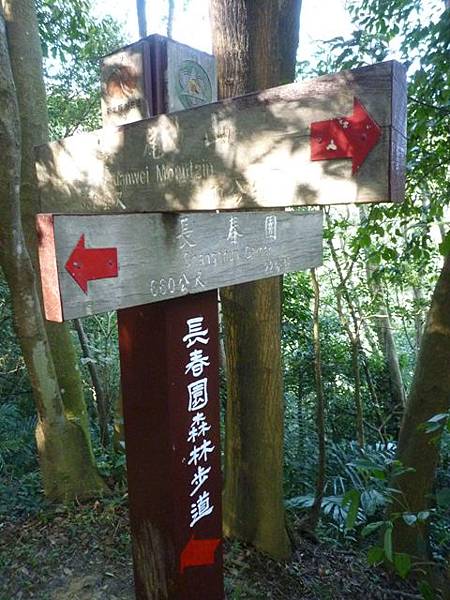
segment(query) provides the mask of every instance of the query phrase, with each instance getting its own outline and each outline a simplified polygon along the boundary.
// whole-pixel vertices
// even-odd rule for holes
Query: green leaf
[[[418,521],[424,522],[425,521],[429,518],[430,514],[430,511],[420,511],[417,516]]]
[[[419,583],[419,590],[424,600],[435,600],[435,595],[433,590],[431,586],[427,581],[423,580]]]
[[[417,520],[417,516],[415,514],[409,513],[404,513],[402,516],[402,517],[404,521],[408,526],[412,526],[416,524]]]
[[[353,529],[355,525],[358,513],[359,506],[360,502],[360,494],[357,490],[353,489],[347,492],[344,496],[342,502],[342,507],[349,505],[346,521],[346,529]]]
[[[382,562],[384,558],[384,549],[378,546],[372,546],[368,551],[367,558],[368,562],[370,565],[374,565],[378,564]]]
[[[386,557],[386,558],[389,562],[393,562],[392,536],[392,529],[393,525],[391,522],[386,529],[384,535],[384,550]]]
[[[436,422],[440,422],[448,418],[448,413],[439,413],[430,418],[427,422],[430,423]]]
[[[403,553],[394,553],[394,566],[396,571],[400,576],[403,580],[408,574],[410,572],[412,563],[410,555]]]
[[[376,522],[370,523],[363,528],[362,532],[361,532],[363,537],[366,537],[378,529],[386,523],[383,521],[378,521],[380,522]]]
[[[373,469],[371,475],[375,478],[381,480],[386,480],[387,476],[386,477],[386,472],[381,469]]]
[[[443,240],[439,245],[439,251],[441,255],[445,256],[449,253],[450,249],[450,232],[448,232],[445,236]]]
[[[436,496],[437,503],[440,508],[446,508],[450,507],[450,488],[444,488],[442,489],[437,491]]]

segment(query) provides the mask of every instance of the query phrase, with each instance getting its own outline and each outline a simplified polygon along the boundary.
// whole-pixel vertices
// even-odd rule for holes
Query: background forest
[[[326,552],[339,552],[376,583],[375,566],[384,564],[401,579],[412,576],[414,581],[395,596],[371,594],[367,597],[444,598],[450,570],[450,342],[449,321],[441,317],[442,339],[429,339],[433,313],[450,314],[449,271],[450,236],[449,221],[450,91],[449,81],[450,13],[448,2],[411,0],[348,0],[346,6],[352,21],[353,35],[324,41],[309,61],[296,62],[296,81],[394,58],[408,65],[408,146],[406,196],[404,204],[336,207],[325,209],[324,265],[315,271],[286,275],[283,280],[282,359],[284,382],[284,495],[290,541],[294,544],[311,543],[301,560],[321,563],[326,581],[335,561]],[[80,458],[80,472],[89,471],[90,483],[79,493],[47,488],[39,466],[35,433],[37,418],[32,384],[14,327],[10,289],[0,270],[0,537],[10,544],[13,526],[35,529],[29,549],[25,541],[0,555],[0,600],[25,597],[50,598],[39,594],[39,576],[28,571],[41,569],[44,578],[57,568],[60,539],[51,524],[60,522],[66,542],[78,537],[80,531],[114,528],[110,550],[119,562],[129,553],[125,520],[126,481],[116,316],[108,314],[73,322],[68,333],[74,346],[82,385],[82,408],[75,418],[86,421],[86,464]],[[89,0],[36,0],[48,109],[50,138],[55,139],[100,127],[99,57],[129,41],[120,24],[110,17],[95,18]],[[296,576],[307,577],[291,565],[280,572],[256,563],[245,543],[255,541],[238,535],[243,542],[229,542],[226,584],[230,598],[338,598],[370,589],[367,580],[341,594],[334,593],[317,578],[307,594],[293,583]],[[270,572],[264,593],[249,574],[246,564]],[[175,5],[182,20],[182,4],[172,0],[167,3],[167,33],[172,31]],[[221,397],[224,421],[227,403],[225,370]],[[128,598],[119,586],[105,598]],[[258,546],[276,558],[284,554],[264,547]],[[40,547],[47,535],[50,542],[46,552]],[[94,496],[94,502],[84,502],[84,496]],[[76,572],[78,563],[64,567]]]

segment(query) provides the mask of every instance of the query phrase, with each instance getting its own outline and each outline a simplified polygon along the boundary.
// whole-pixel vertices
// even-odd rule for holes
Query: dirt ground
[[[131,554],[126,503],[126,497],[110,499],[68,509],[60,507],[48,508],[34,516],[0,519],[0,600],[125,600],[134,599]],[[225,542],[225,588],[227,600],[248,599],[272,599],[276,600],[315,599],[399,599],[422,598],[413,586],[396,578],[392,579],[384,571],[368,566],[363,556],[349,550],[338,550],[327,545],[303,539],[299,543],[290,561],[277,562],[240,543]]]

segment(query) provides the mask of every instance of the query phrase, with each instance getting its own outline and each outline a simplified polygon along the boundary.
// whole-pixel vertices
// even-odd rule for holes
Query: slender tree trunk
[[[123,404],[122,393],[120,389],[119,391],[115,405],[114,418],[114,425],[113,442],[114,450],[117,452],[123,452],[125,448],[125,434],[124,427]]]
[[[98,371],[92,354],[89,345],[89,341],[80,319],[75,319],[73,323],[78,336],[83,356],[88,359],[87,365],[91,377],[97,409],[98,420],[100,433],[100,438],[102,446],[106,448],[109,446],[109,433],[108,429],[109,423],[109,408],[108,403]]]
[[[139,38],[143,38],[147,36],[147,31],[146,8],[146,0],[136,0],[136,5],[138,24]]]
[[[382,296],[380,287],[374,278],[375,269],[371,264],[367,264],[366,268],[369,287],[372,293],[372,305],[376,313],[375,320],[375,330],[377,335],[380,348],[384,359],[386,378],[388,383],[389,395],[389,401],[383,403],[388,414],[401,414],[406,402],[406,398],[402,375],[395,340],[392,331],[392,327],[387,305]],[[399,431],[397,427],[395,434]]]
[[[85,497],[104,489],[104,485],[93,465],[90,448],[86,441],[83,429],[79,424],[66,418],[62,395],[51,354],[40,306],[33,267],[23,233],[20,210],[20,189],[22,161],[19,110],[7,43],[6,26],[3,14],[11,20],[12,14],[7,5],[3,13],[4,3],[0,8],[0,147],[3,151],[0,166],[0,261],[11,291],[16,329],[29,375],[38,411],[38,421],[36,436],[45,493],[53,499],[69,500],[75,497]]]
[[[430,435],[423,430],[422,425],[434,415],[446,413],[450,410],[450,255],[448,255],[435,288],[422,337],[422,341],[409,396],[407,402],[399,437],[397,457],[406,468],[412,468],[411,472],[402,475],[391,482],[391,486],[401,491],[398,503],[392,508],[392,512],[407,510],[413,512],[424,511],[429,507],[431,494],[440,453],[440,444],[441,430]],[[400,518],[394,526],[394,541],[395,551],[408,553],[425,559],[429,558],[428,529],[428,520],[413,527],[406,525]]]
[[[175,0],[168,0],[168,9],[167,30],[167,37],[172,38],[173,36],[174,11],[175,9]]]
[[[316,269],[311,269],[311,276],[314,292],[313,327],[314,361],[314,367],[316,387],[316,424],[319,448],[318,473],[317,477],[314,502],[309,515],[308,524],[311,529],[315,530],[319,521],[322,502],[324,493],[325,481],[326,459],[325,428],[325,400],[322,379],[321,348],[320,335],[320,321],[319,317],[320,297],[320,289],[316,274]]]
[[[305,447],[305,442],[304,438],[305,430],[304,416],[303,405],[303,387],[302,387],[304,371],[304,365],[299,363],[298,368],[298,379],[297,402],[297,424],[298,428],[297,451],[297,460],[299,465],[303,459]]]
[[[221,294],[225,327],[225,343],[228,371],[228,389],[226,423],[224,513],[224,533],[246,540],[275,557],[287,557],[290,553],[290,545],[285,525],[283,501],[283,412],[280,337],[280,278],[273,278],[222,290]],[[219,97],[224,98],[280,84],[281,69],[291,77],[296,64],[290,64],[295,53],[289,45],[289,55],[280,43],[281,18],[285,19],[296,32],[290,34],[291,43],[297,46],[300,2],[291,0],[276,2],[269,0],[210,0],[213,31],[213,48],[217,59],[219,82]]]
[[[356,433],[358,444],[363,448],[365,444],[364,417],[363,402],[361,392],[360,356],[361,346],[359,335],[359,324],[357,316],[346,285],[346,279],[343,274],[337,255],[336,251],[331,240],[329,240],[329,245],[334,264],[336,268],[340,283],[336,290],[336,294],[337,308],[340,320],[348,336],[350,344],[352,368],[354,377],[354,400],[356,416]],[[353,326],[353,330],[344,313],[342,302],[342,295],[344,295],[350,314]]]
[[[421,344],[422,331],[423,332],[424,321],[422,309],[420,308],[423,302],[423,294],[421,288],[417,286],[414,286],[412,292],[413,290],[413,295],[416,306],[414,317],[415,335],[416,349],[417,355]]]

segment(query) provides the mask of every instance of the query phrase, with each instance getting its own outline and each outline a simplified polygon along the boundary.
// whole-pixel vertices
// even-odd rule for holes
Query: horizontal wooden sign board
[[[322,216],[321,212],[303,213],[286,212],[264,213],[263,212],[102,215],[38,215],[39,255],[46,319],[53,321],[61,321],[182,296],[317,266],[322,263]]]
[[[403,200],[406,138],[406,88],[404,67],[397,62],[388,62],[321,77],[311,81],[292,84],[133,123],[68,138],[37,148],[37,171],[43,212],[75,213],[90,212],[186,211],[369,202],[398,201]]]

